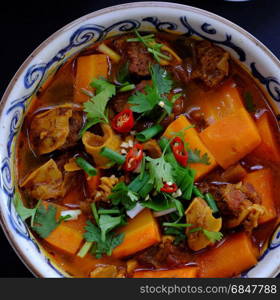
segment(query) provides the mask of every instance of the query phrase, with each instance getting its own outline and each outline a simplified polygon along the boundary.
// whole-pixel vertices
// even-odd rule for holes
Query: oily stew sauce
[[[279,130],[276,117],[269,105],[264,94],[249,74],[225,50],[206,41],[169,34],[134,33],[113,37],[88,48],[62,65],[37,92],[26,115],[17,143],[17,174],[20,196],[31,217],[24,216],[30,227],[51,258],[71,276],[78,277],[227,277],[236,276],[254,266],[265,249],[278,222],[279,204],[275,194],[279,186],[280,155],[279,148]],[[23,216],[22,202],[15,201],[18,213]]]

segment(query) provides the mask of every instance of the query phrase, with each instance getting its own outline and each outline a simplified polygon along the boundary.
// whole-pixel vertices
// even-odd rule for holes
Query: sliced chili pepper
[[[183,140],[179,137],[176,137],[172,140],[171,144],[171,148],[176,159],[178,163],[185,167],[187,166],[188,158],[188,154],[185,148]]]
[[[168,193],[172,193],[177,191],[178,188],[176,184],[174,183],[171,184],[171,185],[167,183],[164,183],[164,185],[161,189],[161,191]]]
[[[143,146],[140,144],[135,144],[129,151],[126,157],[126,160],[124,164],[124,170],[127,171],[132,171],[136,169],[139,165],[142,160],[143,156]]]
[[[122,133],[126,133],[130,131],[133,128],[134,124],[134,118],[132,110],[128,109],[125,109],[119,113],[113,118],[112,122],[112,126],[115,131]]]

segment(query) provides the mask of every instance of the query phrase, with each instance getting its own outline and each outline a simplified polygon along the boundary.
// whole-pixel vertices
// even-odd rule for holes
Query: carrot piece
[[[129,221],[128,224],[121,228],[118,232],[120,233],[124,233],[124,239],[122,243],[113,250],[113,256],[117,258],[121,258],[135,253],[146,248],[151,246],[156,243],[160,242],[161,238],[158,225],[153,215],[149,209],[145,209],[134,218]]]
[[[232,183],[236,183],[241,181],[247,174],[247,172],[244,167],[242,167],[239,163],[231,166],[222,173],[221,176],[222,180],[224,180]]]
[[[203,115],[206,122],[210,125],[215,122],[222,119],[222,118],[231,114],[240,108],[244,107],[242,100],[234,82],[231,80],[229,80],[221,86],[216,89],[207,92],[201,89],[195,89],[189,96],[195,104],[196,106],[200,107],[200,110]]]
[[[56,248],[69,254],[75,254],[80,247],[83,240],[84,227],[86,226],[86,218],[84,215],[80,215],[77,220],[66,221],[61,223],[56,229],[52,231],[50,235],[45,239],[50,245]],[[61,211],[66,210],[63,206],[55,204],[51,204],[57,208],[57,218],[59,218]],[[43,205],[47,206],[50,204],[44,200]]]
[[[96,190],[100,183],[100,175],[98,174],[94,176],[90,176],[86,175],[87,185],[87,189],[90,195],[92,195]]]
[[[73,255],[77,252],[80,247],[81,243],[83,239],[83,235],[79,232],[69,227],[64,224],[60,224],[49,236],[45,239],[49,244],[58,249],[66,252]]]
[[[83,88],[90,91],[94,90],[90,86],[91,81],[95,78],[102,77],[106,78],[108,73],[108,67],[107,56],[103,54],[94,54],[92,55],[82,56],[77,59],[77,71],[75,79],[74,88],[75,86],[74,93],[74,101],[80,103],[88,101],[89,97],[80,90]]]
[[[219,165],[220,165],[225,169],[239,161],[239,160],[252,151],[261,143],[261,139],[255,124],[248,112],[243,107],[234,113],[216,122],[208,127],[199,134],[202,140],[214,156]]]
[[[194,128],[190,128],[185,131],[185,140],[189,145],[192,150],[196,149],[200,150],[202,155],[206,153],[210,160],[210,164],[208,165],[200,163],[190,163],[189,166],[196,171],[196,180],[200,178],[209,172],[217,166],[217,164],[213,156],[201,140],[197,132]],[[176,135],[172,134],[178,132],[192,125],[191,124],[184,115],[181,115],[169,125],[163,135],[170,139]]]
[[[83,192],[81,188],[82,187],[77,187],[79,188],[74,188],[69,191],[64,197],[62,200],[62,203],[65,205],[70,204],[74,204],[79,205],[80,203],[80,201],[82,201],[84,197],[83,196]]]
[[[261,224],[269,221],[275,218],[277,214],[276,211],[274,199],[274,180],[272,172],[270,169],[261,169],[263,170],[258,170],[250,173],[245,177],[244,182],[252,184],[257,192],[261,198],[261,205],[265,206],[265,211],[264,215],[260,217],[259,222],[259,224]]]
[[[273,134],[275,130],[272,126],[269,116],[268,112],[265,112],[256,122],[256,124],[262,140],[261,144],[254,150],[253,154],[260,158],[264,159],[268,159],[275,162],[280,162],[280,149],[279,151],[280,146],[278,141],[277,140],[275,135]]]
[[[145,271],[138,271],[134,272],[133,277],[134,278],[196,278],[198,273],[198,267],[190,266],[186,266],[188,267],[184,267],[176,269],[165,270]]]
[[[200,268],[200,277],[216,278],[229,277],[235,276],[253,266],[257,263],[257,249],[254,247],[250,238],[246,233],[242,232],[230,236],[223,242],[216,247],[214,247],[209,250],[198,256],[197,261]]]

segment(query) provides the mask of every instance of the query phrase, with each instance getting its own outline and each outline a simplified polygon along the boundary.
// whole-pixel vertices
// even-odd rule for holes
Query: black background
[[[77,18],[96,10],[113,5],[134,1],[106,0],[94,0],[62,1],[58,0],[36,1],[17,1],[8,0],[1,1],[0,8],[0,79],[0,98],[4,92],[6,87],[16,71],[26,58],[37,46],[58,29]],[[248,2],[230,2],[214,0],[196,0],[190,1],[186,0],[184,1],[173,1],[178,3],[190,5],[210,11],[222,16],[239,25],[251,33],[262,42],[280,59],[280,1],[276,0],[252,0]],[[16,255],[4,236],[3,232],[0,228],[0,277],[32,277],[32,274],[29,272]]]

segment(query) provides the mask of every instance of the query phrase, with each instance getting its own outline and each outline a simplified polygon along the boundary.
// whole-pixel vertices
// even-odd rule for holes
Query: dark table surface
[[[37,46],[58,29],[77,18],[93,11],[113,5],[134,1],[101,0],[103,1],[92,0],[66,1],[25,1],[1,1],[0,8],[1,42],[0,53],[1,63],[0,72],[1,76],[0,87],[0,98],[4,92],[6,87],[14,74],[22,63],[27,57]],[[280,1],[274,0],[252,0],[248,2],[230,2],[214,0],[196,0],[190,1],[186,0],[184,1],[173,1],[178,3],[190,5],[204,9],[213,12],[226,18],[241,26],[252,34],[262,42],[280,59]],[[33,276],[22,263],[9,244],[1,229],[0,230],[0,277],[31,277]]]

